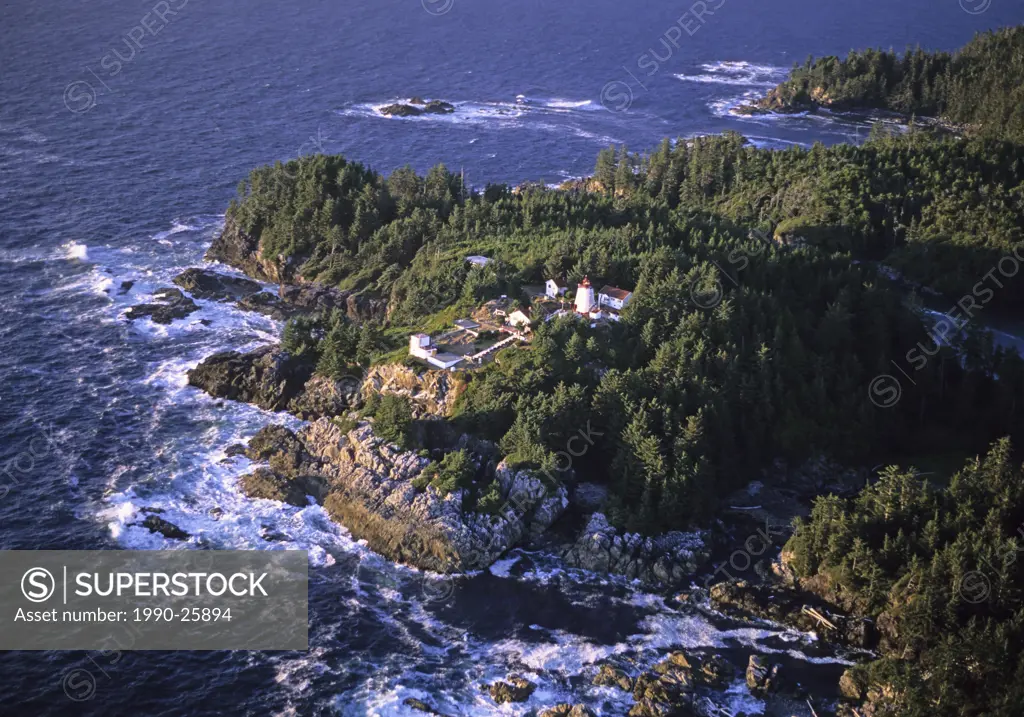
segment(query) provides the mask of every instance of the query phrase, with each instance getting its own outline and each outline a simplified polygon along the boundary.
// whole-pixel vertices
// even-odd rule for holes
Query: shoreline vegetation
[[[829,56],[818,58],[809,57],[802,65],[794,65],[788,78],[756,102],[738,107],[736,111],[743,114],[812,112],[821,109],[836,111],[883,110],[905,118],[923,118],[950,131],[987,137],[1000,137],[1017,142],[1024,142],[1024,89],[1020,81],[1024,59],[1024,27],[1018,26],[978,34],[966,45],[955,53],[923,51],[920,47],[909,48],[903,53],[873,49],[851,52],[844,58]]]
[[[248,495],[299,504],[311,495],[356,535],[390,558],[445,572],[484,567],[517,543],[543,543],[580,568],[623,574],[666,589],[680,586],[736,535],[768,519],[787,541],[778,561],[752,584],[730,580],[710,587],[712,606],[790,624],[874,654],[842,677],[836,715],[1016,715],[1023,700],[1024,578],[1013,559],[1024,540],[1024,469],[1015,467],[1012,445],[1024,445],[1024,358],[995,344],[984,328],[986,312],[1021,310],[1024,282],[1014,278],[1024,260],[1024,29],[1012,28],[978,36],[957,54],[861,52],[809,61],[757,104],[756,111],[887,110],[961,126],[962,138],[917,125],[895,135],[878,128],[864,145],[760,150],[735,133],[664,143],[646,155],[611,147],[598,155],[593,176],[552,189],[538,185],[469,187],[441,164],[420,177],[409,166],[385,176],[340,156],[312,156],[253,170],[228,208],[225,228],[206,255],[280,287],[277,296],[192,269],[175,281],[188,292],[287,319],[280,346],[212,355],[188,374],[190,383],[218,396],[294,413],[312,422],[297,433],[271,426],[241,449],[262,466],[241,481]],[[430,370],[405,352],[410,333],[443,331],[494,298],[527,304],[526,289],[552,279],[571,290],[586,277],[614,287],[635,287],[617,322],[592,324],[569,314],[535,324],[528,342],[510,344],[482,366],[451,372]],[[690,664],[681,652],[657,675],[602,674],[607,682],[634,689],[636,716],[691,713]],[[935,323],[909,286],[950,298],[964,321]],[[193,308],[174,289],[134,314],[171,320]],[[781,689],[777,666],[751,662],[746,679],[754,692]],[[939,445],[945,466],[928,475],[911,466],[930,465]]]

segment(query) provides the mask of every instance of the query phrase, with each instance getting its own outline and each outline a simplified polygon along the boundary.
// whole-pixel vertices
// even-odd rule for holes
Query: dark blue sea
[[[1024,6],[1010,0],[908,0],[892,3],[749,0],[663,1],[317,0],[2,1],[0,8],[0,549],[300,548],[311,552],[309,652],[7,653],[0,656],[0,715],[408,715],[403,699],[417,696],[448,715],[527,714],[559,702],[585,702],[601,715],[624,715],[629,703],[615,690],[590,686],[584,673],[609,655],[646,665],[672,646],[721,652],[741,664],[752,650],[777,655],[810,683],[833,684],[845,661],[802,634],[672,610],[661,597],[609,579],[566,571],[550,556],[516,551],[483,574],[450,583],[389,564],[356,542],[317,506],[301,509],[248,500],[235,486],[245,461],[225,462],[224,448],[283,418],[240,404],[219,402],[185,385],[185,371],[216,350],[254,348],[277,339],[281,326],[267,318],[201,300],[202,311],[169,326],[124,319],[124,312],[187,267],[200,264],[239,182],[256,165],[319,151],[344,154],[385,172],[409,164],[421,172],[441,161],[475,185],[530,180],[554,183],[591,172],[597,152],[612,143],[649,151],[663,139],[735,130],[764,147],[863,141],[868,125],[836,117],[740,118],[728,112],[741,99],[763,93],[804,57],[870,46],[954,49],[978,31],[1024,21]],[[452,116],[385,119],[374,108],[413,95],[450,100],[459,110]],[[479,686],[516,670],[541,685],[527,704],[496,706]],[[151,507],[193,535],[187,542],[165,540],[137,525]],[[753,715],[767,709],[737,680],[715,700]],[[801,702],[785,714],[810,714]]]

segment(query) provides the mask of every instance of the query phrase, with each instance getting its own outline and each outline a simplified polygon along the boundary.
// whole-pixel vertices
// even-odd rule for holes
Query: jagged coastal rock
[[[594,685],[617,688],[632,695],[634,703],[627,714],[631,717],[667,717],[671,715],[691,715],[695,706],[695,688],[700,687],[724,688],[733,675],[733,667],[720,656],[690,654],[680,651],[670,652],[662,661],[654,665],[652,671],[642,672],[634,677],[620,667],[605,662],[591,681]]]
[[[259,240],[242,230],[235,219],[229,216],[221,233],[214,240],[205,256],[207,260],[218,261],[241,270],[250,277],[279,285],[278,295],[266,292],[252,291],[238,297],[237,305],[242,309],[256,311],[283,320],[297,313],[317,313],[340,309],[353,321],[379,320],[386,315],[387,304],[383,299],[360,291],[345,291],[302,279],[297,269],[305,259],[296,255],[285,257],[269,258],[265,256]],[[190,272],[214,273],[191,268]],[[222,281],[234,278],[217,275]]]
[[[341,309],[349,319],[357,322],[382,319],[385,315],[387,305],[384,300],[363,292],[345,291],[312,282],[305,282],[299,284],[285,285],[280,288],[279,297],[287,304],[295,309],[305,313],[325,313],[335,309]]]
[[[127,311],[126,316],[129,320],[133,320],[146,317],[159,324],[170,324],[173,320],[184,318],[200,309],[193,300],[185,296],[179,289],[171,287],[157,289],[153,295],[158,301],[154,303],[145,303],[132,307]]]
[[[409,117],[425,114],[452,114],[456,108],[450,103],[440,100],[432,100],[428,102],[414,97],[406,103],[393,103],[380,108],[379,113],[385,116]]]
[[[260,249],[258,239],[246,233],[230,215],[226,220],[224,230],[214,240],[204,257],[211,261],[218,261],[241,270],[249,276],[259,280],[277,283],[286,283],[294,277],[294,262],[282,262],[264,257]]]
[[[305,420],[342,415],[349,410],[357,408],[361,405],[360,377],[350,376],[339,379],[335,379],[317,374],[314,374],[303,386],[302,390],[290,400],[287,408],[290,412]]]
[[[595,717],[593,712],[584,704],[578,704],[574,705],[566,703],[562,703],[546,709],[539,713],[537,717]]]
[[[708,559],[709,551],[700,535],[693,533],[670,532],[655,538],[646,538],[634,533],[619,534],[602,513],[594,513],[576,541],[562,555],[568,565],[592,571],[618,574],[653,585],[671,586],[680,584],[694,574]]]
[[[878,643],[877,631],[870,621],[836,612],[825,605],[813,595],[781,586],[753,585],[743,581],[717,583],[710,588],[710,602],[714,608],[724,613],[747,617],[752,616],[792,626],[804,632],[816,632],[826,639],[863,649],[873,649]]]
[[[229,276],[205,269],[192,267],[186,270],[174,278],[173,282],[196,298],[222,301],[226,301],[243,298],[262,291],[262,286],[258,283],[249,279]]]
[[[338,379],[313,374],[313,365],[303,358],[293,357],[278,346],[271,346],[244,353],[229,351],[217,353],[208,357],[195,368],[188,371],[188,383],[205,391],[215,397],[252,403],[266,410],[277,411],[286,410],[305,420],[341,415],[361,404],[360,378],[355,376]]]
[[[245,354],[234,351],[219,352],[208,357],[196,367],[187,372],[189,385],[196,386],[216,397],[252,403],[266,410],[277,411],[286,409],[291,400],[299,394],[312,374],[313,367],[303,359],[294,358],[277,346],[261,348]]]
[[[536,689],[536,685],[519,675],[511,675],[504,681],[498,681],[489,686],[489,693],[494,701],[499,704],[511,702],[525,702]]]
[[[364,375],[354,375],[336,379],[313,373],[313,367],[308,361],[293,358],[277,345],[244,353],[228,351],[211,355],[188,373],[189,383],[217,397],[249,402],[268,410],[286,410],[305,420],[341,415],[362,405],[365,396],[393,394],[410,397],[416,416],[450,416],[457,398],[465,386],[463,377],[446,371],[418,370],[399,364],[388,364],[371,367]]]
[[[427,370],[417,370],[401,364],[387,364],[371,367],[365,377],[362,389],[364,396],[370,393],[402,395],[411,399],[415,412],[429,415],[445,417],[450,416],[457,398],[466,385],[462,376],[447,371]]]
[[[368,422],[346,432],[331,420],[321,418],[295,433],[279,425],[261,430],[250,442],[247,454],[251,459],[269,463],[241,480],[241,489],[253,498],[266,498],[305,506],[298,493],[323,503],[331,516],[374,550],[388,558],[441,573],[484,568],[514,546],[545,531],[569,503],[564,487],[551,488],[529,470],[516,470],[499,463],[493,474],[505,503],[494,515],[463,510],[464,488],[443,495],[430,485],[420,490],[413,483],[431,461],[413,452],[403,450],[375,436]]]

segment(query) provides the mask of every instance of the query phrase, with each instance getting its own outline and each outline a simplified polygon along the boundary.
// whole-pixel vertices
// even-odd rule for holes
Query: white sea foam
[[[516,555],[517,556],[508,557],[497,561],[490,566],[490,573],[498,577],[509,577],[511,569],[520,559],[520,556]]]
[[[681,81],[708,84],[716,84],[753,87],[773,87],[785,79],[788,69],[770,65],[761,65],[742,61],[736,62],[727,62],[719,62],[707,63],[700,65],[701,73],[693,74],[678,73],[673,76]]]
[[[82,261],[88,261],[89,259],[88,246],[74,241],[72,241],[64,245],[65,255],[67,259],[74,259]]]
[[[455,109],[452,113],[426,113],[407,117],[387,116],[380,113],[381,109],[391,104],[407,102],[403,99],[392,99],[386,101],[354,104],[337,112],[343,116],[426,123],[438,123],[458,126],[506,128],[522,127],[557,133],[569,132],[586,139],[591,139],[603,144],[622,143],[617,138],[584,130],[576,125],[580,113],[589,113],[602,110],[602,106],[591,100],[576,100],[561,98],[536,99],[524,98],[516,102],[488,101],[455,101],[451,103]]]

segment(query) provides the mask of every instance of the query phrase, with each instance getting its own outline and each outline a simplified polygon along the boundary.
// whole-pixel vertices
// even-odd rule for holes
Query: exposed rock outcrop
[[[440,572],[485,568],[513,546],[539,535],[561,514],[568,502],[565,488],[551,488],[529,470],[515,470],[502,463],[493,470],[504,505],[494,514],[463,510],[465,488],[443,495],[430,485],[423,491],[412,485],[431,461],[413,451],[403,451],[375,436],[368,422],[347,432],[337,423],[322,417],[295,433],[281,426],[266,427],[251,440],[247,454],[252,459],[270,464],[241,479],[242,489],[249,495],[305,506],[307,494],[323,504],[331,516],[376,551],[389,559]]]
[[[633,684],[632,678],[623,670],[608,664],[602,664],[592,681],[594,685],[602,686],[617,687],[624,691],[631,692]]]
[[[450,103],[440,100],[433,100],[426,102],[419,98],[412,98],[406,103],[393,103],[380,108],[379,113],[386,116],[408,117],[426,114],[452,114],[456,108]]]
[[[198,268],[189,268],[174,278],[173,282],[196,298],[223,301],[243,298],[262,291],[262,286],[254,281],[247,279],[220,274],[206,269]]]
[[[576,541],[562,555],[568,565],[592,571],[619,574],[653,585],[670,586],[680,584],[693,575],[708,558],[708,551],[701,536],[694,533],[670,532],[654,538],[645,538],[637,534],[627,533],[621,536],[602,513],[594,513]]]
[[[304,420],[312,420],[316,418],[338,416],[361,405],[360,377],[356,376],[334,379],[320,375],[313,375],[304,385],[300,393],[289,402],[288,410]]]
[[[877,643],[877,634],[873,624],[868,620],[836,613],[828,609],[812,595],[782,586],[752,585],[744,581],[718,583],[710,587],[710,604],[716,609],[725,613],[742,616],[752,616],[788,625],[805,632],[813,631],[818,633],[822,638],[859,648],[872,649]]]
[[[302,358],[294,358],[278,346],[271,346],[244,354],[234,351],[219,352],[208,357],[195,368],[188,371],[188,384],[202,389],[216,397],[252,403],[267,410],[277,411],[286,408],[291,400],[302,390],[312,373],[312,366]]]
[[[628,713],[631,717],[680,717],[684,715],[705,714],[696,710],[695,689],[699,687],[724,688],[732,678],[734,671],[729,663],[717,655],[689,654],[675,650],[654,666],[652,671],[641,673],[634,678],[621,668],[606,663],[601,665],[597,674],[592,681],[595,685],[613,687],[631,693],[634,703]]]
[[[301,507],[307,505],[306,492],[298,482],[290,480],[268,468],[260,468],[252,473],[244,476],[240,480],[240,485],[243,492],[248,496],[252,498],[273,500]]]
[[[180,540],[187,540],[190,536],[188,533],[176,525],[156,515],[150,514],[142,521],[141,526],[153,533],[159,534],[169,539]]]
[[[522,677],[518,675],[512,675],[505,681],[498,681],[489,686],[489,693],[494,701],[499,704],[510,702],[526,702],[536,689],[536,685]]]
[[[370,393],[402,395],[411,398],[415,413],[446,417],[451,415],[456,400],[465,386],[464,379],[459,375],[446,371],[418,370],[399,364],[386,364],[371,367],[365,377],[362,388],[364,396]]]
[[[354,321],[381,319],[386,315],[386,301],[361,291],[345,291],[306,280],[299,275],[299,268],[307,258],[296,255],[273,257],[266,257],[259,239],[245,232],[230,215],[222,232],[214,241],[204,257],[208,260],[218,261],[241,270],[250,277],[279,285],[278,296],[260,291],[252,291],[238,298],[238,306],[243,309],[256,311],[282,320],[298,313],[328,312],[338,308]],[[207,273],[225,279],[232,279],[200,269],[190,271]]]
[[[205,256],[207,260],[218,261],[237,268],[249,276],[264,281],[276,283],[284,283],[292,280],[299,261],[286,261],[276,258],[271,259],[264,257],[257,237],[251,236],[240,227],[233,217],[229,216],[221,233],[212,243]]]
[[[562,703],[546,709],[539,713],[537,717],[595,717],[593,712],[584,704],[574,704]]]
[[[297,284],[287,284],[279,288],[279,298],[295,310],[305,313],[327,313],[335,309],[343,311],[348,318],[357,322],[383,319],[386,313],[386,301],[363,292],[341,290],[313,282],[305,282]]]
[[[157,324],[170,324],[173,320],[183,318],[200,309],[191,298],[186,297],[178,288],[168,287],[159,289],[153,293],[158,302],[141,304],[130,308],[125,315],[130,320],[148,317]]]
[[[189,384],[199,388],[216,397],[253,403],[267,410],[286,410],[305,420],[342,415],[361,405],[361,377],[355,376],[336,379],[313,374],[313,364],[302,357],[293,357],[278,346],[272,346],[245,353],[230,351],[213,354],[188,372]]]
[[[780,674],[781,666],[776,663],[770,663],[762,655],[750,655],[745,675],[747,685],[751,692],[757,695],[763,695],[778,690],[780,682]]]

